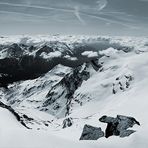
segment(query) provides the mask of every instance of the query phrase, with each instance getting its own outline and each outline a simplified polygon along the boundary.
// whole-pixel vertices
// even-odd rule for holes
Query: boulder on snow
[[[86,124],[83,129],[82,136],[81,134],[80,140],[96,140],[102,137],[104,137],[104,133],[100,127],[98,128],[99,127],[94,127]]]
[[[73,120],[72,122],[72,118],[66,118],[63,122],[63,128],[64,128],[72,126]]]
[[[105,137],[107,138],[113,135],[122,137],[126,137],[130,135],[135,132],[137,131],[132,130],[128,130],[128,128],[130,128],[134,126],[135,124],[140,125],[140,124],[135,118],[121,115],[117,115],[117,117],[116,118],[105,116],[103,116],[98,120],[105,123],[107,123],[107,127],[105,133]]]

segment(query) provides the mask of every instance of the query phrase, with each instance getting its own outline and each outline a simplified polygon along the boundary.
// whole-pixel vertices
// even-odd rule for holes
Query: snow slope
[[[40,148],[44,147],[45,148],[67,148],[71,147],[86,148],[99,148],[97,147],[105,148],[109,147],[114,148],[147,148],[148,143],[148,139],[147,135],[148,127],[147,123],[148,119],[147,115],[148,109],[147,110],[148,102],[147,98],[148,94],[148,45],[147,47],[148,39],[146,38],[125,38],[113,37],[115,38],[104,37],[104,39],[119,43],[133,48],[133,50],[126,52],[124,49],[118,50],[114,48],[109,48],[102,51],[97,51],[100,57],[98,62],[101,66],[99,70],[95,71],[90,63],[84,64],[78,68],[74,69],[60,65],[58,65],[44,75],[33,80],[29,80],[16,82],[8,86],[8,90],[0,88],[1,101],[13,107],[20,115],[24,113],[35,120],[26,124],[33,129],[28,130],[19,123],[17,121],[14,116],[5,109],[0,108],[0,139],[2,139],[0,147],[13,148],[33,148],[35,147]],[[106,124],[99,122],[99,118],[104,115],[116,117],[117,114],[122,115],[131,116],[135,118],[140,122],[141,126],[135,126],[131,128],[137,131],[128,137],[124,138],[121,138],[114,136],[107,138],[103,137],[96,141],[79,141],[79,139],[85,124],[89,124],[93,126],[100,127],[105,131]],[[64,116],[56,116],[53,112],[58,113],[60,107],[54,108],[57,104],[64,109],[68,107],[69,113]],[[64,78],[65,82],[69,81],[74,91],[69,98],[65,97],[69,90],[66,83],[62,83]],[[72,119],[72,126],[63,129],[63,121],[68,117]],[[50,92],[53,92],[50,99],[55,102],[49,103],[44,109],[43,105],[45,101],[49,99],[46,95]],[[82,83],[77,83],[80,82],[78,75],[83,78],[85,75],[87,71],[89,77],[82,79]],[[71,101],[66,103],[64,99],[70,99]],[[67,36],[65,40],[69,40]],[[77,74],[73,72],[77,70]],[[63,90],[65,93],[61,93]]]

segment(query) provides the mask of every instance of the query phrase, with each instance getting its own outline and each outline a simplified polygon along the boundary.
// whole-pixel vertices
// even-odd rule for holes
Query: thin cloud
[[[148,2],[148,0],[139,0],[142,2]]]
[[[99,16],[99,15],[90,14],[88,13],[82,12],[80,13],[84,13],[82,14],[96,19],[104,21],[110,23],[114,23],[125,27],[133,29],[137,29],[137,27],[132,25],[127,24],[122,22],[111,19]]]
[[[74,12],[75,15],[80,22],[81,24],[85,25],[86,24],[85,21],[81,18],[79,10],[79,7],[76,6]]]
[[[140,26],[141,28],[145,22],[146,25],[147,21],[146,18],[142,18],[145,16],[138,17],[141,15],[135,15],[135,11],[131,11],[134,9],[127,10],[128,7],[125,8],[126,5],[128,5],[128,1],[125,2],[125,6],[123,4],[123,10],[119,3],[117,7],[115,1],[107,0],[62,0],[64,1],[58,0],[47,0],[43,2],[41,0],[35,1],[37,0],[30,0],[18,1],[14,3],[9,0],[9,2],[0,2],[0,13],[9,13],[11,16],[11,13],[14,14],[21,17],[16,18],[22,20],[21,15],[25,18],[24,16],[28,17],[28,21],[31,17],[35,20],[35,19],[40,21],[39,24],[45,24],[46,20],[49,24],[49,20],[51,21],[50,25],[51,25],[55,24],[54,28],[59,27],[59,22],[68,26],[76,28],[83,27],[79,25],[81,24],[86,26],[83,26],[90,29],[86,30],[87,31],[97,29],[98,29],[100,24],[100,23],[97,22],[102,22],[107,25],[114,28],[116,28],[112,26],[116,24],[122,27],[125,27],[130,30],[131,29],[139,29]],[[92,23],[97,28],[92,28],[92,26],[90,25],[90,21]],[[148,2],[148,0],[135,0],[137,1]],[[0,14],[3,21],[3,18],[4,14]],[[14,15],[11,17],[15,19]],[[135,4],[135,6],[139,6],[137,5]],[[76,24],[76,26],[73,25]]]
[[[64,11],[62,12],[74,13],[74,14],[76,17],[81,23],[82,24],[83,24],[84,26],[85,22],[82,18],[83,17],[80,17],[81,14],[89,17],[101,20],[107,22],[111,23],[115,23],[121,25],[125,27],[131,28],[135,28],[135,27],[125,23],[111,19],[106,18],[98,15],[94,14],[87,13],[79,10],[79,8],[75,6],[75,8],[71,9],[64,8],[54,7],[46,7],[34,5],[17,4],[8,3],[0,3],[0,5],[4,5],[15,6],[19,7],[34,8],[38,9],[51,10]],[[99,11],[103,9],[106,6],[107,2],[106,4],[104,0],[100,3],[99,10]],[[37,16],[38,15],[29,14],[21,12],[15,12],[10,10],[9,12],[11,11],[13,13],[19,13],[25,15],[25,14],[29,16],[33,16],[37,17]],[[38,17],[43,18],[48,18],[48,16],[44,17],[45,16],[38,16]],[[104,1],[104,3],[102,2]],[[7,10],[6,12],[8,12]]]
[[[97,7],[100,12],[102,10],[107,6],[108,2],[107,0],[99,0],[95,3],[97,3]]]
[[[37,15],[25,13],[21,12],[7,11],[6,10],[4,11],[0,10],[0,13],[4,13],[13,14],[20,14],[26,16],[32,17],[43,18],[48,18],[46,17],[45,17]]]
[[[69,9],[62,8],[56,7],[45,7],[36,5],[32,5],[20,4],[4,3],[1,3],[0,1],[0,5],[4,5],[15,6],[20,7],[33,8],[40,9],[51,10],[55,10],[67,12],[73,12],[73,10]]]
[[[40,6],[36,5],[31,5],[30,2],[28,6],[28,4],[17,4],[0,2],[0,5],[6,5],[14,7],[14,6],[17,7],[33,8],[38,9],[51,10],[56,11],[54,10],[59,11],[70,13],[73,13],[81,24],[85,25],[86,23],[82,17],[81,16],[80,17],[81,13],[79,9],[79,6],[77,5],[72,8],[66,9],[68,8],[53,7],[49,6],[51,7]],[[98,11],[100,11],[107,5],[107,1],[105,0],[99,0],[98,2],[97,0],[97,5]],[[20,12],[20,14],[26,14],[21,12]],[[37,15],[33,15],[31,16],[35,16]],[[26,15],[28,15],[27,13]]]

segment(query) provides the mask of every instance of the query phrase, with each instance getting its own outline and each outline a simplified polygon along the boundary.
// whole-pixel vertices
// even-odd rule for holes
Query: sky
[[[5,35],[36,34],[45,34],[52,35],[56,34],[69,35],[83,35],[81,34],[88,35],[118,35],[141,36],[147,36],[148,32],[148,0],[0,0],[0,35]]]

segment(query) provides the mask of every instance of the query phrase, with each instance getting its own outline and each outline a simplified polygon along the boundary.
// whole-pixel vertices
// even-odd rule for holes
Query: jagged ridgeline
[[[95,63],[93,61],[101,56],[98,54],[98,50],[102,50],[107,48],[111,46],[121,50],[121,49],[126,51],[130,50],[129,47],[122,46],[116,43],[110,43],[110,41],[102,38],[97,38],[92,41],[87,39],[83,41],[83,37],[78,43],[77,41],[68,43],[69,42],[59,41],[49,41],[36,43],[32,43],[28,42],[29,38],[23,38],[17,43],[9,42],[6,44],[1,44],[0,47],[0,86],[7,88],[7,85],[17,81],[32,79],[33,79],[37,78],[46,73],[57,65],[61,64],[65,66],[72,67],[76,68],[86,62],[92,61],[96,67]]]

